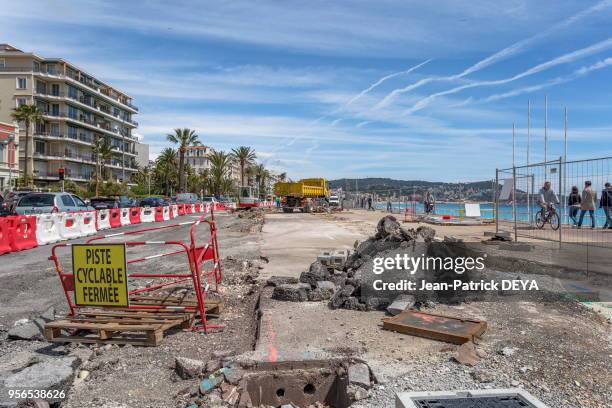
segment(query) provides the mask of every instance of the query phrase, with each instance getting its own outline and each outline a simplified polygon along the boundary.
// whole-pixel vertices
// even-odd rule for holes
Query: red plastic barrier
[[[8,218],[9,226],[9,243],[12,251],[18,251],[38,247],[36,236],[36,216],[13,216]]]
[[[174,207],[173,205],[169,205],[169,218],[171,219],[173,219],[178,215],[174,213]]]
[[[119,208],[113,208],[115,209],[110,209],[109,214],[109,219],[111,228],[116,228],[121,226],[121,209]]]
[[[0,219],[0,255],[11,252],[12,250],[10,244],[9,235],[9,221],[4,217]]]
[[[178,204],[178,215],[181,216],[185,215],[185,205],[183,204]]]
[[[185,204],[184,207],[185,214],[192,214],[193,212],[193,206],[190,204]]]
[[[131,225],[135,224],[139,224],[141,221],[140,217],[141,211],[142,210],[138,207],[132,207],[134,208],[130,208],[129,215]]]
[[[225,204],[223,203],[215,203],[215,210],[226,210]]]
[[[163,207],[155,207],[155,222],[163,222]]]
[[[202,212],[202,204],[200,203],[196,203],[195,206],[195,211],[198,213]]]

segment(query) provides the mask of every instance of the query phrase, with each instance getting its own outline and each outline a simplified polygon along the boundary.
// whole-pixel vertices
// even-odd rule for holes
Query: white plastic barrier
[[[57,242],[61,240],[59,229],[60,223],[60,214],[54,213],[52,214],[42,214],[37,216],[36,227],[36,236],[38,245],[45,245],[45,244]]]
[[[174,204],[176,205],[172,205],[171,218],[175,218],[178,217],[178,205]]]
[[[120,211],[120,221],[122,226],[131,225],[129,214],[129,208],[121,208]]]
[[[203,205],[203,210],[204,214],[209,214],[211,211],[211,207],[209,203],[207,203]]]
[[[109,210],[98,210],[97,213],[97,229],[100,230],[109,229],[111,228],[110,221],[110,217]]]
[[[77,213],[77,218],[80,232],[81,236],[87,236],[96,234],[97,231],[96,227],[97,215],[95,211],[88,211],[84,212]]]
[[[169,206],[164,206],[163,209],[163,220],[165,221],[170,220],[170,210]]]
[[[140,218],[142,223],[155,222],[155,209],[151,207],[142,207],[141,210]]]
[[[59,215],[59,234],[62,240],[71,239],[77,238],[81,236],[78,213],[70,213],[66,212]]]

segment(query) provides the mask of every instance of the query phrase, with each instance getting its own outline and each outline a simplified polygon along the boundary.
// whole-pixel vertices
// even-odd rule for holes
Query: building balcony
[[[50,112],[46,111],[41,113],[48,119],[56,119],[58,118],[67,120],[76,123],[80,125],[84,125],[90,129],[104,132],[112,136],[122,138],[127,138],[135,141],[135,137],[122,134],[118,129],[113,129],[109,124],[102,122],[97,121],[90,119],[83,115],[76,116],[72,116],[65,112]]]
[[[78,76],[79,75],[69,75],[57,72],[52,72],[34,68],[35,67],[0,67],[0,72],[32,73],[42,77],[46,77],[67,80],[74,84],[87,87],[87,89],[92,91],[103,98],[111,102],[120,104],[129,110],[134,113],[138,113],[138,108],[124,98],[118,97],[113,95],[105,89],[100,87],[92,80],[88,80]]]
[[[76,153],[67,151],[63,152],[55,152],[51,151],[43,153],[39,152],[34,152],[33,157],[35,159],[40,159],[54,161],[68,161],[87,164],[95,165],[93,154],[88,154]]]
[[[46,140],[59,141],[64,141],[68,142],[75,143],[87,146],[92,146],[93,142],[93,138],[82,134],[78,135],[74,135],[61,133],[51,133],[36,131],[34,134],[34,138]]]
[[[138,127],[138,122],[114,114],[100,107],[95,101],[89,100],[81,96],[70,95],[63,92],[55,93],[49,92],[45,92],[41,90],[35,90],[35,96],[57,100],[69,100],[78,103],[80,106],[93,111],[96,113],[103,115],[111,119],[119,121],[132,127]]]

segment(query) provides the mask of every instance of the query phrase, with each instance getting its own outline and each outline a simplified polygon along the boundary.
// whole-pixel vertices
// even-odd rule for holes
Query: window
[[[60,112],[59,111],[59,104],[53,104],[52,107],[52,115],[55,116],[59,116]]]
[[[45,153],[45,143],[40,141],[35,141],[35,151],[36,153],[44,155]]]
[[[26,89],[27,87],[27,78],[23,77],[17,77],[16,80],[16,85],[17,89]]]
[[[76,203],[78,207],[86,207],[87,205],[78,197],[73,195],[72,197]]]
[[[27,98],[23,97],[17,97],[16,100],[16,107],[19,107],[23,105],[27,104]]]
[[[0,59],[0,68],[4,68],[6,66],[5,61],[5,59]]]
[[[77,137],[77,128],[73,126],[68,126],[68,136],[71,138],[76,139]]]
[[[70,98],[77,99],[78,97],[78,92],[76,88],[72,86],[69,86],[68,89],[68,95]]]
[[[51,123],[51,135],[54,136],[60,136],[60,128],[58,123]]]
[[[60,91],[59,84],[52,84],[52,88],[51,92],[53,96],[58,96],[60,95]]]
[[[77,119],[78,117],[78,109],[72,106],[69,106],[68,109],[68,114],[70,118]]]
[[[61,198],[62,203],[64,206],[73,207],[75,206],[75,204],[72,198],[68,195],[62,195]]]

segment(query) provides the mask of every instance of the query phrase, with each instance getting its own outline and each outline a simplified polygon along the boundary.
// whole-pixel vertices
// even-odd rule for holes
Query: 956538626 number
[[[8,395],[9,399],[33,399],[54,400],[63,399],[67,396],[65,390],[57,389],[48,390],[44,389],[8,389]]]

